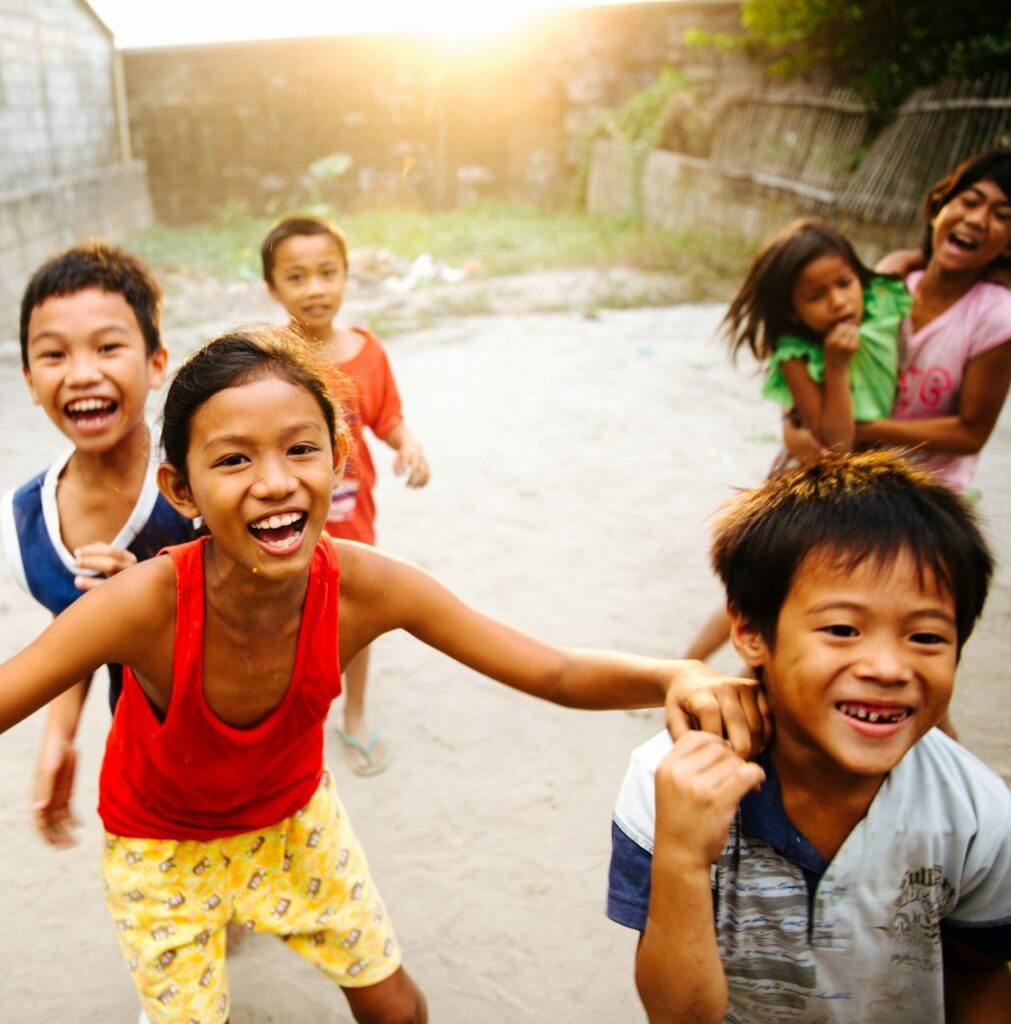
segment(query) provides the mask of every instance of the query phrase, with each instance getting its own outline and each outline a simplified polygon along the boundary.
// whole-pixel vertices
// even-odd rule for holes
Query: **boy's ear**
[[[749,667],[753,669],[762,668],[766,663],[770,654],[768,645],[763,635],[757,626],[738,611],[734,605],[728,605],[727,611],[730,619],[731,633],[731,641],[735,649]]]
[[[23,377],[31,395],[32,400],[34,404],[40,404],[40,400],[36,391],[31,373],[28,367],[23,366],[22,371]]]
[[[169,357],[168,349],[164,346],[161,346],[152,354],[148,358],[150,373],[150,380],[149,387],[153,389],[159,388],[164,383],[167,372]]]
[[[163,463],[158,467],[157,478],[158,486],[161,492],[173,507],[185,517],[192,520],[198,518],[201,514],[195,502],[189,485],[177,468],[169,463]]]

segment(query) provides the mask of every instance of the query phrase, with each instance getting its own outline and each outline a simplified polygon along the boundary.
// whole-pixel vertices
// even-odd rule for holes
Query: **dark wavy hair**
[[[332,382],[317,363],[304,339],[289,327],[256,327],[240,328],[215,338],[189,357],[173,375],[163,409],[161,438],[166,460],[187,480],[186,464],[192,420],[198,409],[218,392],[270,376],[276,376],[306,390],[317,403],[326,423],[331,443],[336,447],[338,433],[344,431],[343,417],[331,394],[340,381]]]
[[[809,263],[827,254],[837,254],[850,265],[864,287],[873,275],[858,257],[850,242],[832,225],[816,218],[796,221],[765,242],[753,261],[721,324],[721,331],[735,357],[745,345],[761,362],[770,359],[780,337],[787,333],[802,334],[811,333],[796,319],[792,300],[793,290],[798,277]]]

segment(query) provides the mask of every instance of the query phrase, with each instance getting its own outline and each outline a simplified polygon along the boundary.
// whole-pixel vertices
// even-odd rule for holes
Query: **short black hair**
[[[20,341],[22,366],[28,368],[27,346],[29,322],[34,309],[49,298],[65,296],[91,288],[122,295],[133,311],[143,334],[147,355],[152,357],[162,346],[160,324],[162,300],[162,291],[152,271],[139,258],[112,244],[101,240],[94,240],[70,248],[50,258],[35,271],[23,294],[20,313]]]
[[[178,471],[184,480],[188,480],[187,458],[193,417],[201,406],[218,392],[270,376],[277,376],[307,390],[317,403],[326,423],[331,443],[336,447],[338,432],[344,431],[343,416],[330,393],[341,389],[344,379],[340,372],[333,369],[326,373],[303,338],[289,327],[254,326],[235,329],[212,340],[189,357],[174,373],[163,407],[161,438],[166,460]]]
[[[280,220],[271,228],[261,244],[261,259],[264,279],[268,285],[273,285],[273,274],[275,263],[275,249],[282,242],[292,237],[299,236],[327,235],[333,239],[337,246],[345,272],[348,268],[347,241],[343,231],[336,224],[325,218],[314,216],[294,216]]]
[[[906,552],[913,558],[921,575],[928,572],[954,599],[959,653],[983,609],[993,570],[993,558],[968,505],[947,486],[914,467],[897,452],[868,452],[827,456],[810,465],[769,478],[758,487],[742,492],[726,505],[715,526],[712,553],[713,566],[723,582],[729,604],[758,629],[769,646],[774,647],[779,614],[804,558],[818,551],[852,569],[867,559],[885,565]]]

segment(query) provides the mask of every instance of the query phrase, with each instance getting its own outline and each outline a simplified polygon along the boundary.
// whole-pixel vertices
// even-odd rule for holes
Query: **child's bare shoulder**
[[[351,540],[339,539],[324,534],[323,542],[332,545],[336,552],[340,569],[340,583],[342,597],[387,588],[390,583],[409,564],[370,545]]]
[[[102,596],[103,601],[114,603],[122,608],[122,614],[131,618],[141,618],[149,626],[156,624],[159,620],[173,618],[175,613],[177,578],[172,559],[165,554],[136,564],[110,578],[92,593]]]

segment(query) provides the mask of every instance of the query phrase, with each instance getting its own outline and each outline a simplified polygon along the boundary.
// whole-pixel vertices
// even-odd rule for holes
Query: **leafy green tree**
[[[1011,5],[1005,0],[743,0],[742,24],[747,33],[740,41],[696,34],[696,40],[724,45],[744,45],[772,56],[771,72],[795,76],[826,67],[835,79],[844,82],[886,111],[896,108],[911,91],[949,77],[971,78],[1011,68]]]

